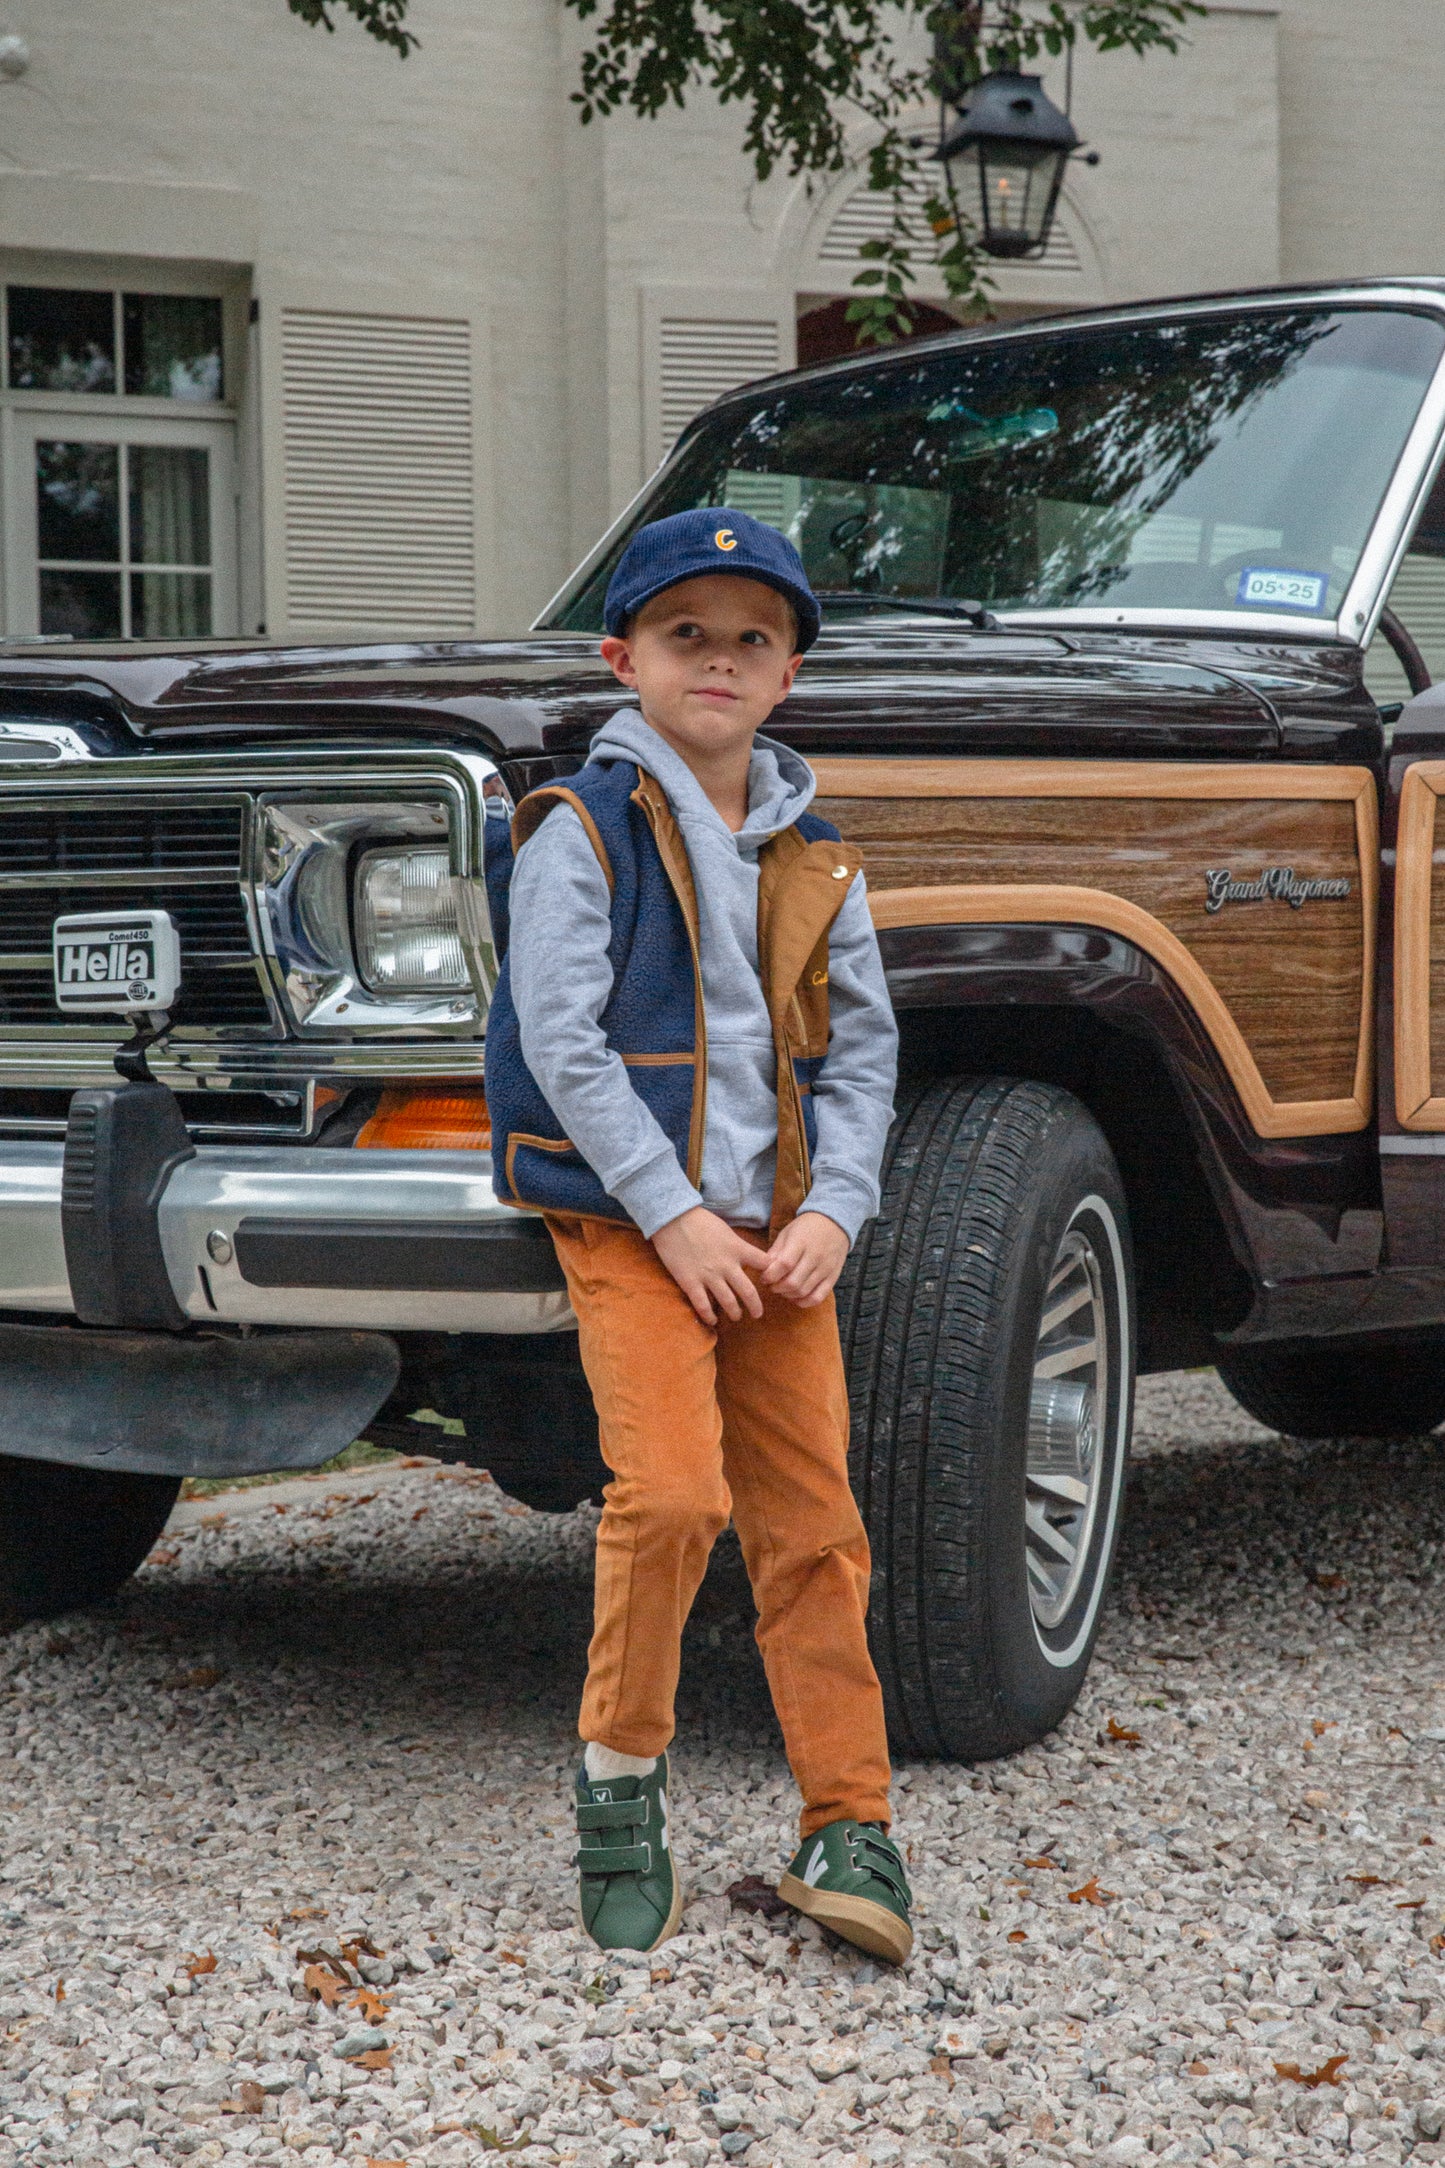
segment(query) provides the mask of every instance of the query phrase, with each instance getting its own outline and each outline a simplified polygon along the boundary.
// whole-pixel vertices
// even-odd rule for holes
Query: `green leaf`
[[[339,4],[377,41],[393,49],[403,58],[421,43],[417,37],[403,27],[410,0],[286,0],[290,10],[304,22],[334,32],[333,7]]]

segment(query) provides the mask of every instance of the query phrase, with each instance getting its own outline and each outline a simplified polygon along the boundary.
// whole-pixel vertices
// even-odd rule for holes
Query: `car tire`
[[[1125,1195],[1110,1148],[1087,1109],[1068,1092],[1041,1083],[992,1078],[937,1081],[916,1092],[896,1120],[885,1165],[881,1214],[864,1232],[839,1295],[853,1418],[852,1476],[873,1549],[870,1636],[897,1751],[973,1762],[1018,1750],[1054,1728],[1076,1699],[1088,1666],[1117,1541],[1132,1416],[1135,1350],[1132,1264]],[[1095,1343],[1095,1360],[1081,1359],[1079,1324]]]
[[[103,1471],[0,1454],[0,1616],[12,1621],[43,1618],[92,1605],[111,1595],[142,1563],[168,1518],[180,1489],[180,1478]]]
[[[1261,1423],[1288,1436],[1311,1438],[1350,1436],[1384,1439],[1425,1436],[1445,1422],[1445,1334],[1430,1332],[1370,1345],[1325,1341],[1231,1347],[1217,1356],[1218,1374],[1236,1402]]]

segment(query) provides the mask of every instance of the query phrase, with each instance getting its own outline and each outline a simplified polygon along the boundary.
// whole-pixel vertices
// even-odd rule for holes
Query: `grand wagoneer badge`
[[[1312,900],[1345,900],[1352,891],[1349,878],[1300,878],[1290,867],[1266,868],[1254,879],[1236,879],[1229,869],[1206,869],[1206,913],[1215,914],[1226,904],[1273,900],[1286,903],[1295,909]]]

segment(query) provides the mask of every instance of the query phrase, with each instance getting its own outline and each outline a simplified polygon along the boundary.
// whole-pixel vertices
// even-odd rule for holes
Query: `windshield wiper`
[[[817,599],[822,605],[839,604],[944,617],[968,623],[976,630],[993,632],[1005,629],[997,618],[980,601],[940,597],[920,598],[853,590],[817,590]]]

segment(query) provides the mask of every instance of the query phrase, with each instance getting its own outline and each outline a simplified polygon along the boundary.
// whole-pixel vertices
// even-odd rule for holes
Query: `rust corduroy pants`
[[[789,1760],[803,1798],[802,1835],[844,1816],[887,1824],[889,1772],[881,1694],[864,1633],[870,1565],[867,1538],[847,1480],[848,1412],[834,1302],[804,1310],[764,1291],[764,1316],[706,1327],[637,1229],[600,1220],[548,1215],[579,1323],[581,1355],[598,1412],[603,1457],[611,1471],[597,1541],[594,1629],[579,1727],[582,1738],[631,1755],[658,1755],[672,1739],[681,1635],[713,1545],[731,1517],[737,1529],[759,1614],[756,1632]]]

